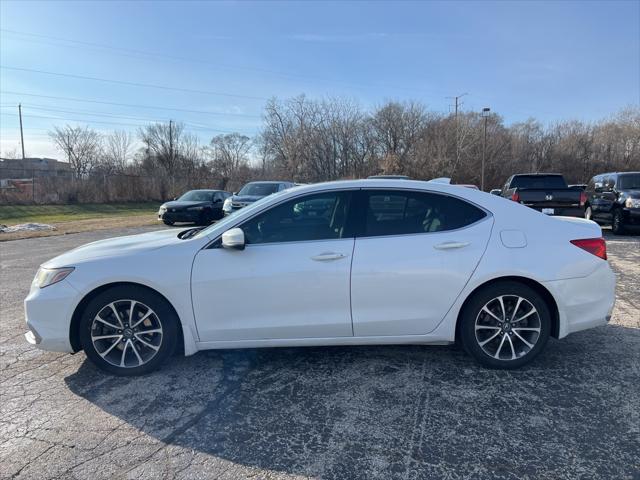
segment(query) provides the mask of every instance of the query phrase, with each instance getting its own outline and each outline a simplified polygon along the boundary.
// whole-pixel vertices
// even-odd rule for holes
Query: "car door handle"
[[[467,246],[471,243],[469,242],[457,242],[451,241],[453,242],[446,242],[435,245],[434,248],[440,250],[446,250],[462,248]]]
[[[339,253],[331,252],[327,252],[314,256],[310,258],[315,261],[331,261],[341,259],[346,257],[347,255]]]

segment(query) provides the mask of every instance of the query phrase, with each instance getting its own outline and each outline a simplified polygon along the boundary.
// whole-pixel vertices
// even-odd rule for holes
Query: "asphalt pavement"
[[[640,479],[640,236],[613,237],[607,233],[610,261],[618,276],[617,304],[610,325],[550,341],[545,352],[531,365],[515,372],[482,369],[457,347],[405,346],[259,349],[202,352],[190,357],[176,357],[153,375],[135,378],[115,378],[95,369],[82,353],[71,355],[39,351],[25,342],[22,303],[39,263],[88,241],[153,229],[152,227],[0,242],[0,478],[76,478],[80,479],[149,478],[291,479],[296,478],[364,479],[490,478],[495,479]]]

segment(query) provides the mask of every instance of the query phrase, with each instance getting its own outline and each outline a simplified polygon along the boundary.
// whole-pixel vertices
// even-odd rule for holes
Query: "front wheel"
[[[170,304],[158,294],[144,287],[132,286],[117,286],[102,292],[89,302],[80,321],[80,337],[82,346],[88,358],[102,370],[120,376],[131,376],[149,373],[159,367],[175,350],[177,341],[178,319]]]
[[[484,366],[502,369],[514,369],[529,363],[542,351],[550,335],[551,317],[549,309],[545,301],[536,291],[525,285],[517,282],[506,281],[490,285],[476,292],[466,305],[461,315],[460,339],[466,351]]]
[[[625,233],[624,223],[623,222],[623,218],[621,210],[617,209],[613,213],[612,228],[612,232],[616,235],[620,235]]]

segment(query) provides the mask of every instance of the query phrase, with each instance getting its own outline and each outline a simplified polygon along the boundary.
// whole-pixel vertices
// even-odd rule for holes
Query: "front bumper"
[[[622,209],[623,215],[623,224],[630,226],[640,226],[640,208],[629,208],[625,207]]]
[[[171,212],[167,211],[158,214],[158,221],[183,222],[194,222],[198,221],[201,217],[203,211],[189,211],[185,210],[183,211],[179,211]]]
[[[586,277],[544,282],[543,285],[552,293],[558,306],[560,321],[558,339],[572,333],[607,324],[611,317],[615,302],[615,290],[616,278],[607,261],[602,261],[596,270]]]
[[[24,303],[25,315],[28,331],[25,335],[26,341],[42,350],[73,353],[73,349],[70,342],[70,327],[72,315],[79,298],[79,292],[72,287],[68,281],[65,280],[41,289],[33,286]]]

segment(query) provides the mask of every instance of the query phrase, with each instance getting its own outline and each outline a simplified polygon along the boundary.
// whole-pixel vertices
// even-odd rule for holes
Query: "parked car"
[[[185,222],[194,223],[200,225],[206,225],[224,216],[222,208],[225,200],[232,194],[228,192],[217,190],[191,190],[172,201],[164,203],[159,209],[158,214],[158,220],[168,225],[172,225],[177,222]]]
[[[598,225],[588,220],[547,217],[520,205],[482,192],[446,184],[415,181],[371,179],[316,184],[278,192],[204,229],[154,232],[91,243],[54,258],[40,266],[25,302],[28,341],[44,350],[71,352],[82,350],[99,367],[118,376],[148,373],[170,358],[179,341],[186,356],[205,349],[368,344],[445,344],[459,340],[469,354],[485,366],[510,369],[530,363],[543,349],[550,335],[557,338],[608,322],[614,303],[615,277],[606,259],[606,245]]]
[[[597,175],[591,179],[586,190],[587,199],[584,217],[604,225],[611,225],[614,234],[622,234],[630,227],[640,226],[640,172],[617,172]]]
[[[501,191],[501,196],[505,197],[548,215],[583,217],[586,198],[586,194],[578,189],[569,188],[563,176],[559,174],[534,173],[532,174],[520,174],[512,175],[506,182]]]
[[[245,184],[238,193],[235,193],[225,201],[223,208],[225,216],[230,214],[267,196],[272,194],[295,186],[294,182],[282,181],[256,181]]]

